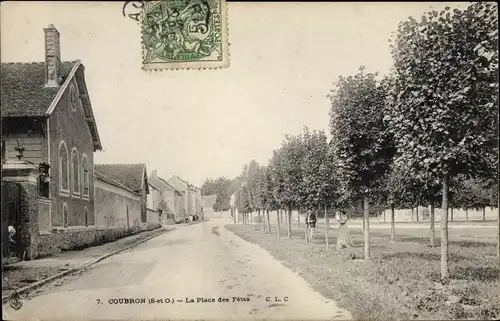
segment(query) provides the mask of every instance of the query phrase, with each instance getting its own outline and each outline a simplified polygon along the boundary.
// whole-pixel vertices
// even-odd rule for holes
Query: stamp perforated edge
[[[221,4],[221,11],[223,30],[223,42],[222,44],[223,58],[222,62],[209,62],[197,61],[173,63],[158,63],[144,64],[144,49],[145,51],[143,40],[143,23],[142,25],[143,14],[140,15],[140,26],[141,30],[140,34],[141,50],[141,69],[145,71],[154,72],[181,70],[215,70],[228,68],[230,64],[229,37],[229,28],[227,4],[226,0],[219,0]]]

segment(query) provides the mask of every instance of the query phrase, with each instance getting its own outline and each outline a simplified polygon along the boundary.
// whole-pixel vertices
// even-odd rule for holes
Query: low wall
[[[42,234],[37,237],[32,244],[33,258],[39,258],[53,255],[61,251],[76,250],[80,250],[88,247],[95,246],[114,241],[124,237],[132,235],[143,231],[152,230],[160,227],[160,224],[143,224],[145,225],[128,228],[100,229],[68,230],[53,231],[51,234]]]
[[[453,221],[474,220],[483,220],[483,209],[467,209],[469,210],[453,208]],[[417,220],[417,209],[415,208],[412,215],[412,209],[395,209],[395,221],[402,222],[409,222]],[[494,220],[498,219],[498,208],[486,207],[484,210],[485,220]],[[428,207],[418,207],[418,217],[419,221],[430,220],[430,212]],[[437,206],[435,209],[435,220],[440,222],[441,213],[441,209]],[[386,221],[391,221],[391,210],[389,209],[384,211]],[[448,212],[448,217],[451,221],[452,211],[451,207]],[[381,221],[384,221],[384,213],[377,218]]]

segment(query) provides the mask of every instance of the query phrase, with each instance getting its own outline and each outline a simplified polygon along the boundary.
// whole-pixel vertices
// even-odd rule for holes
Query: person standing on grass
[[[306,220],[306,224],[308,228],[309,232],[308,239],[309,243],[310,241],[311,243],[314,238],[314,234],[316,225],[316,220],[317,222],[316,216],[312,210],[309,210],[308,216],[307,216]]]
[[[337,249],[340,249],[349,247],[353,247],[353,245],[349,235],[349,231],[347,227],[347,222],[349,221],[349,217],[345,211],[337,211],[336,215],[336,219],[339,223],[339,227],[337,237]]]

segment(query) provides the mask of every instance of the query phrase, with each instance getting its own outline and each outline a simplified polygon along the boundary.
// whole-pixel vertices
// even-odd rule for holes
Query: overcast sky
[[[95,153],[96,163],[146,163],[149,171],[156,169],[165,179],[174,173],[200,186],[207,177],[227,176],[231,178],[239,174],[243,165],[252,159],[265,164],[286,135],[301,133],[302,126],[329,131],[329,102],[326,96],[338,76],[355,73],[360,65],[365,65],[368,72],[386,73],[392,65],[388,39],[399,23],[411,16],[418,17],[432,6],[442,8],[444,3],[228,3],[230,67],[222,70],[205,70],[149,72],[141,70],[140,28],[136,22],[122,15],[123,2],[57,2],[1,2],[1,62],[44,61],[44,41],[43,28],[52,23],[61,33],[61,60],[81,60],[85,66],[86,81],[104,151]]]

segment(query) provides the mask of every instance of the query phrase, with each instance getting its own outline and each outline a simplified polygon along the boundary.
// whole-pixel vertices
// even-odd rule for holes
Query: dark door
[[[9,255],[11,250],[15,252],[16,256],[21,257],[23,251],[22,240],[21,236],[23,232],[24,227],[21,223],[20,202],[20,184],[9,182],[2,182],[2,198],[1,202],[2,206],[2,250],[4,257]],[[15,242],[15,245],[10,243],[9,240],[8,226],[12,225],[16,231],[16,233],[13,238]]]

